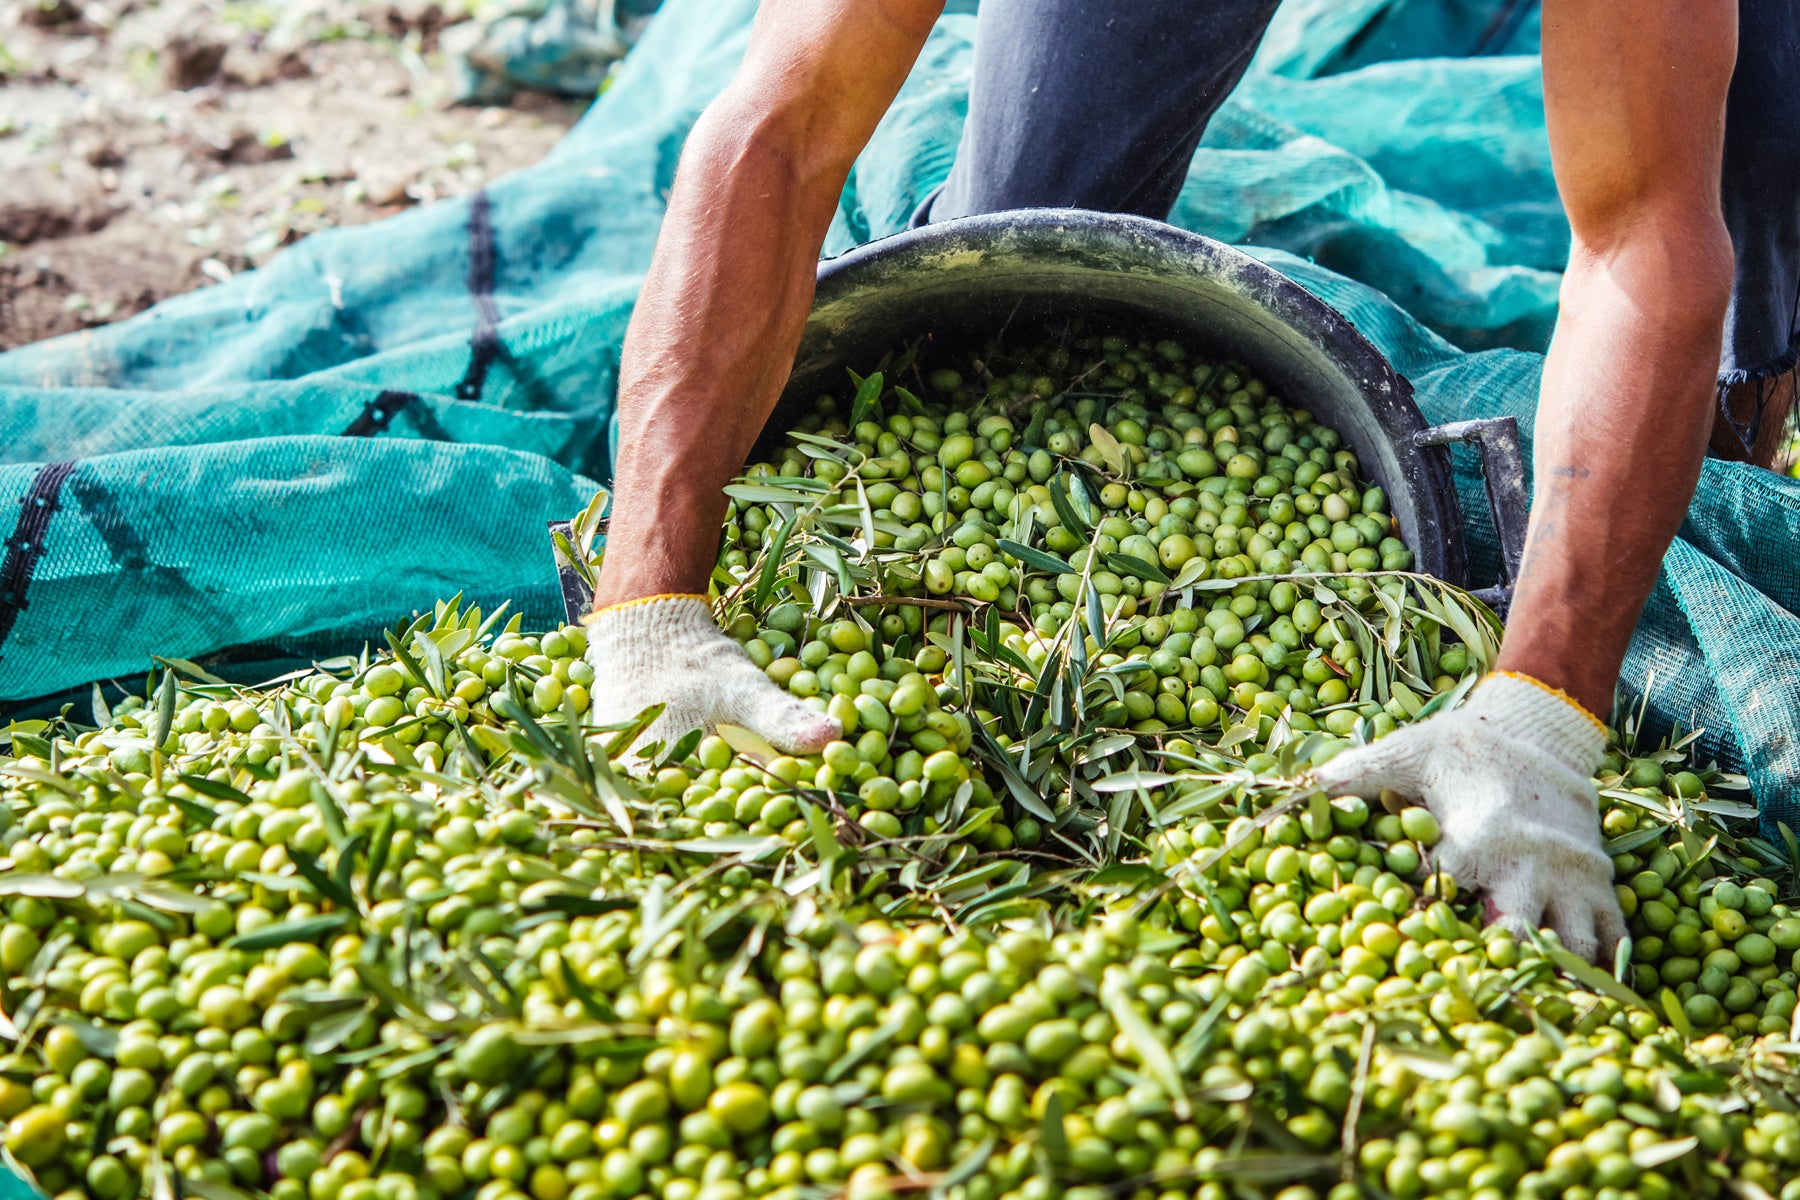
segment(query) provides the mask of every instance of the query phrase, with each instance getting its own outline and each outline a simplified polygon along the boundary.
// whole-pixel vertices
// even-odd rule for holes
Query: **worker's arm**
[[[694,610],[711,577],[726,502],[721,489],[739,470],[787,378],[813,295],[818,254],[849,170],[906,76],[942,6],[942,0],[765,0],[756,17],[745,62],[736,78],[699,118],[686,143],[655,252],[625,339],[620,379],[614,498],[592,629],[596,716],[604,721],[628,716],[654,701],[671,704],[660,735],[719,720],[752,725],[783,748],[814,748],[836,728],[780,693],[741,657]],[[651,662],[620,659],[624,642],[652,648]],[[688,600],[618,606],[671,593]],[[728,668],[735,690],[715,674]]]
[[[1546,0],[1543,41],[1546,111],[1556,175],[1574,235],[1554,341],[1546,361],[1535,428],[1534,503],[1525,556],[1501,664],[1559,686],[1592,712],[1607,714],[1630,635],[1695,488],[1712,423],[1724,315],[1733,278],[1733,253],[1719,205],[1726,93],[1736,57],[1736,0],[1643,5],[1623,0]]]
[[[1600,845],[1590,778],[1604,750],[1598,715],[1608,713],[1630,635],[1695,488],[1712,418],[1723,319],[1733,275],[1733,253],[1719,207],[1725,99],[1736,56],[1736,0],[1644,5],[1624,0],[1545,0],[1543,18],[1545,101],[1556,177],[1574,234],[1557,329],[1545,366],[1535,430],[1535,494],[1524,559],[1499,665],[1506,674],[1482,683],[1463,710],[1433,719],[1325,765],[1320,782],[1370,794],[1385,786],[1424,797],[1444,826],[1443,860],[1465,885],[1481,885],[1497,915],[1519,926],[1546,921],[1584,953],[1605,949],[1624,929],[1610,891],[1611,865]]]

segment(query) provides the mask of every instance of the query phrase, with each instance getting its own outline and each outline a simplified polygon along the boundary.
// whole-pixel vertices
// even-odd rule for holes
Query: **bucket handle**
[[[566,556],[555,540],[556,534],[573,544],[576,537],[573,520],[552,520],[547,523],[552,539],[552,551],[565,612],[566,622],[571,625],[580,624],[592,608],[594,591],[592,583],[584,575]]]
[[[1413,434],[1413,445],[1420,448],[1446,446],[1455,443],[1470,443],[1479,451],[1485,490],[1501,552],[1503,579],[1499,585],[1473,593],[1504,617],[1510,603],[1520,568],[1527,529],[1528,511],[1525,471],[1517,422],[1512,416],[1454,421]]]

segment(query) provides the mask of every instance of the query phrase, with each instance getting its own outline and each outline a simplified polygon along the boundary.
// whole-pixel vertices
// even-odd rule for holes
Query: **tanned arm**
[[[1535,495],[1524,560],[1499,665],[1559,687],[1594,714],[1608,714],[1626,646],[1696,485],[1710,430],[1724,314],[1734,271],[1733,252],[1719,206],[1726,95],[1736,56],[1736,0],[1635,3],[1630,0],[1545,0],[1542,20],[1545,103],[1556,177],[1574,234],[1557,329],[1544,369],[1535,433]]]
[[[595,599],[596,609],[659,593],[706,592],[727,501],[720,490],[739,469],[786,381],[813,296],[818,254],[851,166],[900,87],[942,6],[942,0],[765,0],[757,15],[743,69],[696,123],[682,156],[659,241],[624,343],[619,400],[620,443],[607,548]]]
[[[1459,707],[1332,758],[1314,773],[1321,787],[1371,797],[1388,788],[1423,799],[1441,823],[1434,861],[1462,886],[1484,892],[1488,915],[1520,936],[1548,924],[1573,953],[1606,962],[1626,930],[1596,814],[1593,775],[1605,749],[1604,726],[1628,640],[1695,486],[1711,423],[1713,384],[1734,261],[1719,202],[1725,98],[1735,59],[1736,0],[1634,3],[1623,0],[1545,0],[1543,45],[1546,104],[1556,176],[1574,234],[1557,329],[1544,371],[1535,434],[1535,495],[1523,565],[1498,666]]]

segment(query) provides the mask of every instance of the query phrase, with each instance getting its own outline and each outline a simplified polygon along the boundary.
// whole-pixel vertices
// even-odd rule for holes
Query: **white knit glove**
[[[637,741],[670,743],[696,727],[711,732],[720,722],[745,727],[786,753],[813,753],[841,735],[841,724],[782,690],[757,668],[742,648],[717,628],[704,595],[656,595],[605,608],[587,618],[587,660],[594,669],[589,720],[602,725],[628,722],[653,704],[665,703],[665,710]]]
[[[1604,753],[1604,728],[1598,720],[1559,691],[1521,674],[1495,673],[1482,682],[1460,708],[1395,732],[1374,744],[1340,754],[1314,771],[1314,779],[1328,791],[1374,798],[1385,788],[1426,803],[1443,830],[1435,859],[1461,886],[1485,891],[1489,917],[1521,935],[1542,923],[1556,930],[1567,949],[1591,961],[1614,946],[1626,929],[1613,889],[1613,865],[1601,845],[1593,774]]]

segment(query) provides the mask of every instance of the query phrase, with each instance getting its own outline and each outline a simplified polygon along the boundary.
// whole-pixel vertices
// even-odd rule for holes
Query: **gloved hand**
[[[656,595],[604,608],[586,619],[588,643],[586,658],[594,670],[589,718],[598,725],[627,722],[655,703],[667,704],[662,714],[637,741],[669,743],[696,727],[711,731],[722,722],[747,728],[786,753],[812,753],[841,736],[841,724],[780,689],[754,664],[740,646],[718,630],[704,595]]]
[[[1556,930],[1567,949],[1591,961],[1611,950],[1626,930],[1613,886],[1613,866],[1601,843],[1593,774],[1604,753],[1604,726],[1562,693],[1527,676],[1502,672],[1483,680],[1460,708],[1395,732],[1376,743],[1340,754],[1314,771],[1314,779],[1329,792],[1375,798],[1384,787],[1426,803],[1443,830],[1435,859],[1463,887],[1485,891],[1490,917],[1521,935],[1543,923]]]

